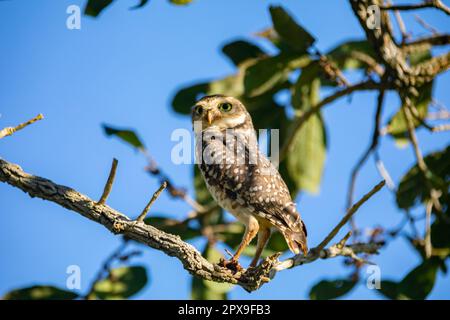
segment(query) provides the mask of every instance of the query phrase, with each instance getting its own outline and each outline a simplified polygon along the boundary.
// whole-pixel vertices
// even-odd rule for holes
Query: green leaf
[[[435,259],[431,259],[425,261],[417,267],[410,272],[400,283],[398,288],[399,290],[399,296],[404,296],[410,299],[419,300],[425,299],[432,290],[434,285],[437,272],[438,266]]]
[[[426,298],[433,289],[439,265],[439,259],[431,258],[433,259],[426,260],[407,274],[401,282],[397,283],[390,280],[381,282],[381,286],[379,293],[390,299],[401,300],[409,299],[418,300],[422,300]]]
[[[399,298],[398,285],[398,283],[390,280],[384,280],[386,281],[381,281],[380,285],[380,289],[377,291],[380,293],[384,296],[389,299],[396,300]]]
[[[376,56],[370,43],[366,40],[356,40],[343,43],[339,45],[325,55],[341,70],[354,69],[366,69],[368,66],[366,62],[358,57],[358,54],[362,54],[370,57],[376,60]]]
[[[233,285],[228,283],[219,283],[202,279],[194,276],[192,280],[192,285],[191,298],[195,300],[227,300],[227,292],[233,288]],[[223,256],[214,246],[207,244],[202,254],[207,260],[213,263],[218,263]]]
[[[200,230],[193,228],[189,227],[186,223],[180,223],[180,220],[165,218],[166,217],[155,216],[151,216],[144,219],[144,223],[151,225],[158,229],[167,233],[178,235],[185,241],[202,235]]]
[[[170,3],[177,5],[185,5],[189,4],[194,0],[169,0]]]
[[[418,128],[421,124],[420,120],[424,120],[428,113],[428,107],[432,99],[433,85],[433,81],[425,84],[418,88],[416,88],[419,93],[418,97],[412,97],[411,100],[412,106],[417,110],[417,116],[413,118],[414,127]],[[405,116],[401,107],[388,122],[387,131],[395,140],[396,144],[401,147],[408,143],[408,128]],[[408,57],[411,65],[413,66],[423,62],[431,58],[431,53],[429,49],[425,50],[421,50],[410,53]]]
[[[246,69],[244,81],[245,95],[250,97],[263,94],[280,84],[285,82],[288,78],[289,74],[292,70],[306,66],[310,61],[309,55],[297,55],[282,53],[279,55],[261,59]]]
[[[109,277],[96,283],[94,287],[93,295],[101,299],[125,299],[137,293],[144,288],[148,280],[147,277],[147,273],[145,268],[141,266],[129,266],[113,269],[111,269]]]
[[[431,236],[432,245],[433,249],[449,249],[450,251],[450,224],[449,224],[444,221],[440,219],[436,219],[434,223],[432,224],[431,228],[431,232],[432,238]],[[450,255],[447,255],[447,257],[450,256]]]
[[[222,52],[237,66],[246,61],[250,59],[254,59],[263,57],[266,55],[264,51],[254,44],[244,40],[237,40],[231,42],[227,44],[222,48]]]
[[[192,108],[199,98],[204,95],[217,94],[222,94],[237,97],[241,96],[243,92],[243,84],[242,80],[243,76],[239,74],[236,74],[214,81],[195,84],[181,89],[177,92],[172,100],[172,106],[175,111],[182,114],[190,114]]]
[[[406,119],[401,107],[388,122],[387,131],[395,140],[398,146],[404,146],[408,141],[408,127]],[[421,125],[419,119],[424,120],[428,113],[428,107],[432,99],[433,82],[430,82],[417,89],[419,90],[419,96],[411,99],[413,105],[417,111],[418,120],[415,116],[413,119],[414,126],[417,127]]]
[[[71,291],[64,290],[53,286],[44,286],[38,285],[35,286],[18,289],[11,291],[5,295],[2,299],[7,300],[72,300],[78,297],[79,295]]]
[[[145,148],[143,144],[134,131],[125,129],[111,127],[106,125],[102,125],[106,135],[111,136],[115,136],[127,143],[136,148],[141,149]]]
[[[84,14],[89,16],[96,17],[108,6],[114,1],[112,0],[88,0],[84,10]]]
[[[194,85],[193,85],[180,89],[175,95],[172,100],[172,106],[175,111],[182,114],[190,114],[192,108],[201,95],[204,95],[208,91],[209,85],[208,83],[199,83]]]
[[[397,204],[400,208],[407,209],[416,205],[418,200],[425,201],[429,198],[430,193],[428,189],[422,173],[419,169],[417,165],[415,165],[403,176],[396,193],[396,198]],[[434,188],[442,191],[444,198],[448,198],[448,193],[450,173],[450,145],[445,150],[432,153],[423,158],[430,172],[429,180],[433,185]]]
[[[136,5],[131,8],[132,9],[137,9],[141,8],[147,4],[149,0],[140,0],[140,2]]]
[[[287,170],[299,189],[305,190],[311,193],[318,193],[326,155],[326,135],[323,121],[319,113],[309,118],[295,135],[292,144],[292,148],[286,159]],[[316,79],[309,85],[300,86],[296,83],[293,96],[293,102],[294,108],[303,111],[307,110],[317,103],[320,85],[320,81]]]
[[[244,90],[242,75],[239,72],[238,74],[225,77],[225,78],[214,81],[210,83],[207,94],[209,95],[214,94],[220,94],[237,97],[241,96],[243,94]]]
[[[270,12],[275,31],[277,32],[281,39],[285,42],[295,51],[299,53],[305,53],[306,51],[315,41],[314,37],[302,27],[280,6],[270,6]]]
[[[339,279],[335,280],[323,280],[313,286],[310,291],[309,296],[311,300],[328,300],[337,298],[342,296],[350,292],[354,287],[357,282],[351,280],[345,279]]]

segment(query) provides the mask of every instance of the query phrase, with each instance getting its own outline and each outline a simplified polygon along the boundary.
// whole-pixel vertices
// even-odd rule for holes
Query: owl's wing
[[[246,206],[250,211],[264,219],[268,220],[274,225],[282,229],[287,228],[298,233],[302,227],[300,221],[300,217],[290,195],[288,188],[277,170],[267,158],[257,150],[257,145],[254,147],[245,146],[243,151],[245,155],[245,160],[243,164],[236,163],[227,166],[223,172],[223,180],[225,184],[237,201]],[[249,164],[250,154],[257,154],[257,162],[254,164]]]

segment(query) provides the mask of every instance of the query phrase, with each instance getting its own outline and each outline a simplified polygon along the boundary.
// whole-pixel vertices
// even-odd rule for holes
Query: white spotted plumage
[[[274,166],[259,150],[251,118],[243,104],[235,98],[218,95],[204,97],[198,101],[193,110],[193,120],[196,131],[196,154],[200,169],[210,192],[219,205],[235,216],[246,225],[246,234],[234,258],[238,258],[241,251],[259,231],[264,231],[264,239],[258,237],[257,253],[251,265],[255,265],[264,246],[267,241],[267,229],[278,229],[284,236],[290,249],[295,253],[307,252],[306,237],[306,229],[292,200],[287,186]],[[235,140],[228,140],[231,129]],[[200,121],[200,126],[194,123]],[[225,106],[228,111],[224,112]]]

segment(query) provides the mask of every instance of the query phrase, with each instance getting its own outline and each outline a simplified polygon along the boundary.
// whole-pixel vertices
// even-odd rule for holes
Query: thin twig
[[[197,212],[201,213],[206,210],[203,206],[189,196],[184,188],[177,187],[172,181],[166,173],[159,167],[157,163],[154,159],[150,154],[146,148],[140,148],[139,151],[144,155],[147,160],[148,164],[145,170],[150,174],[158,178],[161,184],[165,182],[167,183],[167,188],[170,195],[174,198],[179,198],[183,200],[191,207]]]
[[[138,222],[142,222],[145,218],[149,210],[153,204],[159,197],[160,195],[167,186],[167,182],[165,180],[162,184],[154,194],[149,202],[143,210],[136,220]]]
[[[346,214],[336,226],[318,246],[313,250],[320,252],[336,235],[340,230],[350,219],[359,208],[363,204],[368,200],[376,193],[385,185],[385,181],[383,180],[376,185],[373,189],[366,194],[357,202],[350,208],[348,210]]]
[[[31,119],[26,122],[22,123],[15,127],[7,127],[1,130],[0,131],[0,139],[11,135],[17,131],[18,131],[35,122],[44,118],[42,114],[38,114],[37,116]]]
[[[406,96],[404,99],[404,103],[402,107],[406,121],[410,140],[413,147],[414,152],[419,170],[423,177],[425,182],[425,185],[429,191],[430,201],[436,209],[437,211],[441,212],[441,207],[439,199],[441,192],[435,189],[432,184],[429,178],[429,174],[430,172],[427,165],[424,160],[415,131],[413,118],[411,110],[412,108],[410,99]]]
[[[419,24],[425,29],[430,32],[434,35],[435,35],[439,34],[439,30],[432,26],[421,18],[419,15],[415,14],[414,17]]]
[[[406,41],[406,40],[410,38],[410,34],[406,31],[406,28],[403,20],[399,11],[398,10],[394,10],[394,14],[400,31],[402,36],[401,44],[402,43],[403,45]],[[387,5],[392,5],[390,0],[388,0],[387,3]]]
[[[375,150],[374,154],[374,158],[377,170],[386,182],[387,187],[394,192],[395,188],[395,184],[384,163],[381,159],[378,153],[378,150]]]
[[[96,284],[104,279],[110,271],[112,263],[120,257],[126,248],[128,244],[128,240],[124,239],[118,248],[111,253],[109,257],[105,260],[102,266],[96,275],[90,286],[90,288],[86,294],[85,293],[84,299],[95,299],[94,293]]]
[[[374,126],[371,141],[369,146],[355,166],[352,171],[348,190],[347,195],[347,203],[346,208],[349,209],[353,202],[353,197],[356,181],[357,176],[361,168],[367,160],[372,152],[377,148],[380,134],[380,127],[382,111],[383,104],[385,93],[385,89],[380,89],[377,100],[377,104],[376,108]]]
[[[426,0],[421,3],[415,4],[388,5],[390,4],[380,6],[378,7],[382,10],[413,10],[429,8],[435,8],[440,10],[448,15],[450,15],[450,9],[443,4],[442,1],[438,0]]]
[[[425,254],[427,258],[430,258],[432,254],[432,250],[431,233],[431,215],[433,206],[433,202],[431,200],[427,202],[426,207],[426,212],[425,231],[425,235],[424,239],[425,243]]]
[[[112,164],[108,178],[106,183],[104,189],[103,193],[100,199],[97,203],[99,205],[104,205],[112,189],[112,185],[113,185],[116,173],[117,166],[118,164],[118,160],[114,158],[112,162]]]

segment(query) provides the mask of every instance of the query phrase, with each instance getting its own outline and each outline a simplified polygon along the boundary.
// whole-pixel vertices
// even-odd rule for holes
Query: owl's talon
[[[239,263],[237,260],[229,259],[231,260],[220,259],[219,263],[217,264],[220,266],[228,269],[235,272],[242,271],[243,269],[243,268]]]

